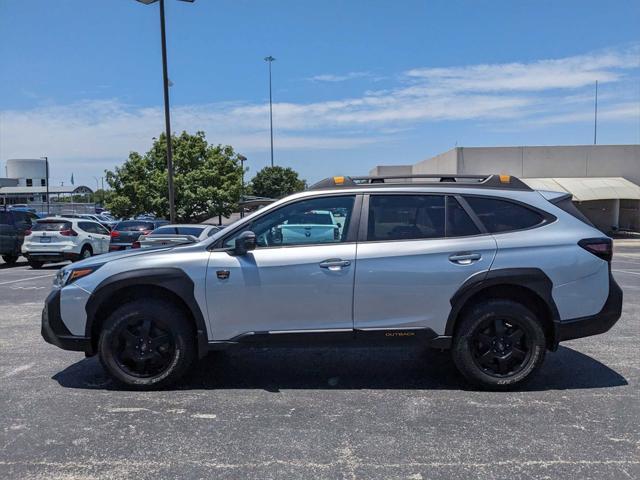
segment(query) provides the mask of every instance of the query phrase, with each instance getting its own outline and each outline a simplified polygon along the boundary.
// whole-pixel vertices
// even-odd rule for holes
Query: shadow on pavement
[[[285,389],[390,389],[467,390],[471,389],[456,371],[448,353],[428,350],[389,348],[356,348],[260,349],[256,348],[214,353],[199,361],[184,380],[173,387],[177,390],[200,389],[259,389],[275,392]],[[599,361],[570,348],[561,346],[557,352],[549,353],[541,370],[535,378],[520,390],[528,391],[602,388],[628,385],[625,378]],[[80,360],[52,377],[62,386],[68,388],[117,390],[123,388],[109,379],[96,357]]]

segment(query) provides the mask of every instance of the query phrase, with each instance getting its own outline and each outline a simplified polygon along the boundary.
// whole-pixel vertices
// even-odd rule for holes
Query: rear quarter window
[[[497,233],[521,230],[531,228],[545,223],[545,217],[536,211],[521,205],[512,202],[494,198],[466,196],[464,198],[490,233]]]

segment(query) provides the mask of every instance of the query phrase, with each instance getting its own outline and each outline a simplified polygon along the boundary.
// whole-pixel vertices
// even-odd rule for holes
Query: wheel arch
[[[114,275],[102,281],[95,289],[86,305],[87,320],[85,328],[85,335],[90,338],[91,348],[90,354],[94,354],[97,350],[97,344],[101,326],[116,307],[126,302],[141,298],[150,299],[159,299],[177,304],[188,316],[193,323],[196,333],[196,341],[199,357],[205,355],[207,351],[207,332],[205,320],[201,310],[195,298],[193,281],[183,270],[176,268],[153,268],[133,271]]]
[[[455,334],[458,323],[466,311],[479,301],[491,299],[504,299],[517,301],[523,304],[533,311],[541,321],[547,340],[548,349],[555,350],[558,344],[558,334],[559,314],[552,296],[553,283],[541,269],[535,268],[513,268],[493,270],[487,273],[483,272],[470,277],[450,299],[451,309],[445,328],[445,335],[451,337]]]

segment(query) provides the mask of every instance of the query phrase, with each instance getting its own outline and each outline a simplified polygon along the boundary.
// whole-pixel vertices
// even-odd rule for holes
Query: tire
[[[16,255],[3,255],[2,258],[7,265],[8,266],[13,266],[16,264],[19,257]]]
[[[87,245],[86,245],[82,247],[81,251],[77,260],[83,260],[89,258],[93,255],[93,252],[91,247]]]
[[[195,331],[185,312],[170,302],[154,299],[132,301],[123,305],[114,311],[104,323],[99,337],[98,350],[100,361],[107,372],[117,381],[127,387],[138,390],[159,389],[170,385],[183,376],[195,359]]]
[[[39,269],[43,266],[44,262],[40,261],[28,260],[28,262],[29,266],[33,269]]]
[[[537,371],[543,362],[546,350],[546,338],[541,324],[532,311],[520,303],[514,301],[497,299],[483,302],[471,308],[463,317],[454,337],[452,353],[454,362],[461,374],[471,383],[484,389],[497,390],[508,390],[523,384]]]

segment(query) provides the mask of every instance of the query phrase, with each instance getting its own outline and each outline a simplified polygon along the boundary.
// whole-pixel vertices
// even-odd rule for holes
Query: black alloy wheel
[[[518,373],[527,365],[531,355],[532,345],[531,336],[526,334],[524,326],[520,325],[516,319],[508,318],[486,318],[476,329],[472,335],[471,343],[472,357],[479,367],[487,374],[498,377],[508,377]]]

